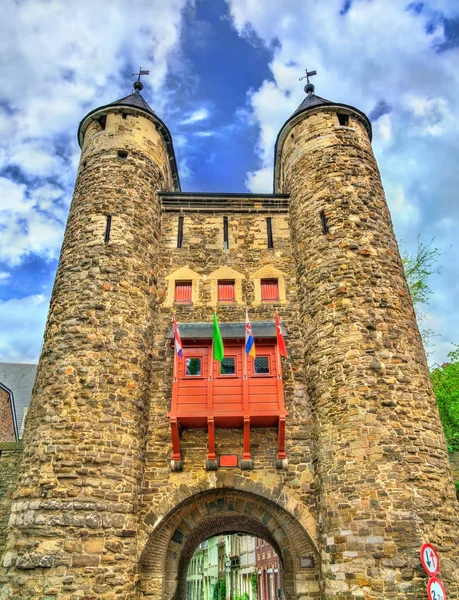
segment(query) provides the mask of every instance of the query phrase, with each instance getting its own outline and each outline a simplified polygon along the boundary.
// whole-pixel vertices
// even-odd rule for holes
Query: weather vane
[[[138,76],[138,79],[133,83],[133,87],[135,91],[140,91],[142,90],[144,86],[140,79],[142,75],[149,75],[151,71],[147,70],[143,70],[140,66],[139,71],[139,73],[131,73],[131,77],[135,77]]]
[[[299,78],[299,82],[305,79],[306,78],[307,79],[307,83],[305,87],[304,86],[304,90],[306,93],[310,93],[314,92],[314,85],[309,81],[309,77],[311,77],[317,74],[316,70],[311,71],[307,71],[307,69],[305,69],[305,76]]]

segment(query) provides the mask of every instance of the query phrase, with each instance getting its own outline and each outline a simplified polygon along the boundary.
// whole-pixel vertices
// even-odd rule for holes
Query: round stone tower
[[[315,95],[313,86],[308,83],[306,100],[283,126],[276,142],[274,192],[290,193],[290,228],[297,270],[307,386],[315,418],[317,486],[324,598],[338,600],[357,598],[426,598],[426,577],[420,565],[419,553],[422,542],[431,541],[440,550],[441,576],[453,598],[457,598],[457,555],[458,541],[457,506],[444,437],[429,377],[429,372],[377,166],[371,147],[371,123],[362,112],[348,105],[331,102]]]
[[[142,83],[136,81],[134,94],[88,113],[79,126],[78,139],[83,150],[52,297],[40,363],[24,438],[24,460],[13,507],[4,565],[7,570],[5,590],[16,598],[132,598],[135,582],[137,524],[135,515],[142,475],[147,409],[152,320],[155,308],[157,266],[156,261],[160,235],[160,203],[157,191],[180,189],[170,132],[141,96]]]

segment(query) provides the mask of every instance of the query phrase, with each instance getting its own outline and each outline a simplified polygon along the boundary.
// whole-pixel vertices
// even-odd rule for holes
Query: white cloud
[[[38,294],[21,298],[13,298],[4,302],[0,301],[0,329],[2,333],[0,337],[0,361],[9,362],[37,362],[41,347],[44,327],[48,309],[48,299],[43,295]]]
[[[443,259],[443,275],[431,283],[435,293],[457,280],[459,249],[455,236],[459,226],[459,206],[456,200],[459,183],[459,172],[456,163],[459,152],[459,127],[455,116],[459,111],[459,69],[459,46],[440,52],[448,43],[443,22],[434,11],[440,11],[446,18],[458,18],[459,3],[446,0],[426,0],[418,12],[407,8],[409,3],[398,0],[353,0],[347,13],[340,15],[344,0],[330,0],[326,2],[300,2],[289,0],[281,3],[252,0],[227,0],[234,27],[241,37],[272,49],[271,77],[247,94],[247,108],[259,129],[258,145],[259,169],[247,173],[246,185],[253,192],[271,192],[274,142],[280,128],[304,98],[298,79],[306,67],[317,70],[318,76],[314,78],[317,94],[325,98],[355,106],[368,114],[378,105],[385,104],[389,111],[373,123],[374,134],[373,147],[378,161],[397,233],[407,241],[407,250],[414,250],[418,233],[428,240],[435,235],[440,248],[454,247]],[[450,301],[456,295],[450,291],[444,295],[449,301],[431,306],[440,334],[452,336],[459,341],[459,321]],[[437,317],[442,310],[448,321]],[[442,219],[445,226],[440,230],[439,224]]]
[[[190,114],[187,118],[181,121],[181,124],[184,125],[192,124],[208,119],[210,115],[209,109],[202,107],[195,111]]]
[[[2,18],[0,22],[0,53],[3,59],[0,74],[0,169],[3,175],[0,179],[0,260],[16,266],[28,255],[36,253],[47,259],[56,257],[61,241],[65,207],[69,205],[79,153],[75,137],[79,121],[90,110],[130,93],[131,81],[123,73],[135,72],[139,66],[150,69],[151,76],[145,79],[145,96],[154,104],[164,105],[164,83],[172,61],[179,51],[182,11],[188,0],[133,0],[127,3],[122,0],[114,0],[102,9],[100,3],[89,0],[69,0],[65,2],[46,2],[42,0],[5,0],[2,5]]]
[[[7,282],[11,277],[11,273],[0,271],[0,285],[7,283]]]
[[[211,137],[215,135],[215,131],[209,130],[202,130],[204,131],[199,131],[193,132],[193,136],[194,135],[198,137]]]

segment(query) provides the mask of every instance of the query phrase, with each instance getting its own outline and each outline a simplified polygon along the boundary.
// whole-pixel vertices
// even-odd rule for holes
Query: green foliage
[[[431,374],[432,382],[440,414],[449,451],[459,451],[459,346],[447,355],[451,362],[446,363],[434,369]]]
[[[223,580],[218,580],[213,589],[212,600],[226,600],[226,582],[223,578]]]
[[[212,600],[219,600],[219,592],[220,582],[218,581],[214,584],[212,595]]]
[[[250,579],[254,597],[257,597],[258,585],[258,577],[257,570],[255,569],[251,572]]]
[[[249,600],[250,598],[249,594],[246,592],[242,593],[244,594],[235,594],[233,600]]]
[[[432,291],[428,284],[430,276],[440,272],[441,267],[438,263],[440,257],[443,253],[437,247],[433,246],[434,237],[429,243],[425,244],[418,235],[416,252],[412,254],[402,250],[401,255],[407,281],[424,345],[426,346],[435,334],[432,330],[423,327],[423,323],[426,319],[427,315],[421,308],[428,304]]]

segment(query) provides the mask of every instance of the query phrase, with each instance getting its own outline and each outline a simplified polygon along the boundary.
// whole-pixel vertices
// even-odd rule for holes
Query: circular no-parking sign
[[[420,555],[420,559],[423,567],[427,574],[432,577],[438,574],[440,566],[439,558],[436,550],[431,543],[424,543],[421,548]]]
[[[427,586],[427,592],[429,600],[446,600],[446,595],[444,587],[442,582],[436,577],[433,577],[429,579]]]

